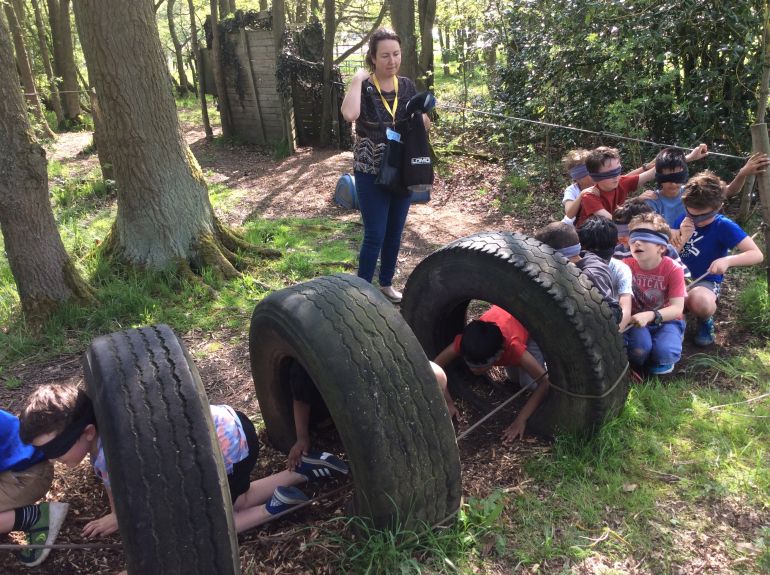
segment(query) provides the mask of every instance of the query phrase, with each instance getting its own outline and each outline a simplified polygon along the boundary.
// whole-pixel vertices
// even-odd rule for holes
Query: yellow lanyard
[[[382,101],[385,108],[392,117],[393,121],[393,125],[395,126],[396,116],[396,112],[398,104],[398,77],[394,75],[394,83],[395,97],[392,108],[388,103],[384,97],[380,88],[376,75],[372,74],[371,76],[374,84],[380,96]]]

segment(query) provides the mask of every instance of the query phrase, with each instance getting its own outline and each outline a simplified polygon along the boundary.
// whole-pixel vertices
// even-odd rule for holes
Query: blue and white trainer
[[[295,471],[300,474],[304,475],[308,480],[317,479],[332,478],[334,473],[345,475],[349,474],[349,467],[344,461],[327,452],[316,452],[311,451],[301,457],[301,463],[296,467]]]
[[[309,498],[302,491],[295,487],[291,486],[280,486],[275,489],[271,499],[267,502],[265,507],[268,513],[274,515],[288,510],[304,502],[309,501]]]
[[[694,340],[695,346],[704,347],[711,345],[715,342],[715,331],[713,317],[710,317],[705,320],[699,320],[697,327],[697,331]]]
[[[673,372],[674,368],[674,364],[662,364],[660,365],[652,366],[648,368],[649,374],[654,375],[664,375]]]

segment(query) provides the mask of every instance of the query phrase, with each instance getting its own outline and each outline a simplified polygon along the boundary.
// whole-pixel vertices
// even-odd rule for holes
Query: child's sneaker
[[[348,466],[345,462],[331,454],[326,452],[315,452],[311,451],[301,457],[301,463],[296,467],[295,471],[300,474],[304,475],[308,480],[323,478],[331,478],[334,472],[344,475],[348,474],[349,470]]]
[[[295,487],[289,486],[280,486],[275,489],[271,498],[265,506],[267,512],[274,515],[288,510],[303,502],[309,501],[309,499],[302,491]]]
[[[648,371],[650,375],[664,375],[673,372],[675,365],[673,364],[660,364],[662,365],[653,366],[649,367]]]
[[[713,344],[715,340],[715,333],[713,317],[710,317],[705,320],[699,320],[698,322],[696,334],[694,338],[694,344],[700,347],[705,347]]]
[[[67,513],[69,505],[68,503],[52,502],[39,504],[40,512],[40,518],[27,532],[28,545],[48,545],[53,544],[60,530]],[[20,552],[19,557],[22,564],[28,567],[34,567],[42,563],[50,553],[51,548],[44,549],[26,549]]]

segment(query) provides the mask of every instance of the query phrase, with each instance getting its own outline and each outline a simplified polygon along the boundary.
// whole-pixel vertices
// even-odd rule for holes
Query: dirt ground
[[[244,192],[234,208],[219,215],[235,226],[250,217],[323,216],[358,221],[358,212],[344,211],[331,201],[337,177],[352,168],[351,152],[304,149],[277,163],[256,148],[235,147],[207,142],[198,128],[187,128],[187,139],[210,183],[221,183]],[[483,230],[518,230],[529,232],[538,225],[529,215],[507,216],[494,209],[488,196],[479,196],[478,187],[496,190],[503,175],[502,166],[453,157],[450,175],[438,178],[430,204],[412,206],[407,222],[395,285],[402,288],[413,266],[436,248],[452,240]],[[331,561],[339,549],[313,546],[321,519],[341,515],[344,501],[337,498],[240,537],[242,567],[256,573],[334,573]],[[249,369],[247,345],[242,335],[225,331],[206,333],[194,330],[181,336],[196,361],[212,403],[228,403],[254,417],[258,411]],[[497,440],[504,422],[494,420],[461,445],[465,496],[484,496],[497,487],[521,490],[532,481],[521,472],[520,461],[549,449],[549,445],[532,437],[502,451]],[[57,464],[56,479],[48,499],[70,502],[71,509],[58,543],[86,543],[80,532],[85,523],[102,515],[109,506],[99,481],[94,477],[87,462],[72,471]],[[39,383],[81,381],[80,355],[66,355],[35,364],[14,366],[8,374],[19,378],[22,386],[12,391],[0,386],[0,400],[5,409],[18,411],[25,396]],[[119,548],[96,550],[55,550],[44,564],[33,571],[40,574],[114,573],[122,569],[124,556]],[[752,521],[751,510],[737,508],[713,517],[715,535],[706,541],[687,542],[694,550],[693,565],[681,566],[681,573],[732,573],[729,560],[708,566],[702,550],[716,549],[738,515],[742,521]],[[95,165],[95,157],[79,154],[91,141],[88,133],[61,134],[52,156],[68,166],[69,175],[86,172]],[[573,567],[574,573],[593,573],[612,567],[619,573],[646,573],[644,566],[630,559],[627,565],[604,563],[600,555]],[[254,477],[260,477],[284,468],[284,456],[267,447],[262,451]],[[7,552],[0,555],[0,573],[21,572],[20,564]],[[565,565],[540,565],[540,572],[559,572]],[[503,457],[508,465],[490,467],[488,462]],[[501,565],[499,571],[492,565],[487,572],[510,572],[511,566]],[[213,344],[219,345],[217,353],[203,353]],[[118,536],[101,540],[107,543],[118,543]],[[728,328],[726,317],[719,328]]]

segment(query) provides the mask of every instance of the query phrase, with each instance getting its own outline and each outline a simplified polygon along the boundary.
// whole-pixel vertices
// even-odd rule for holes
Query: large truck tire
[[[197,370],[182,343],[167,325],[156,325],[123,331],[96,338],[85,353],[83,362],[87,391],[93,402],[99,435],[103,445],[129,574],[237,574],[241,570],[226,472],[210,414],[209,404]]]
[[[553,386],[545,400],[528,422],[528,429],[549,436],[562,432],[591,433],[606,419],[616,416],[623,407],[628,391],[626,374],[628,364],[618,329],[611,312],[589,280],[552,249],[532,238],[517,233],[490,232],[476,234],[453,242],[430,255],[417,266],[407,281],[401,306],[402,313],[429,356],[434,357],[461,332],[466,322],[466,311],[471,300],[480,300],[503,307],[524,325],[543,351]],[[474,378],[462,361],[455,361],[447,370],[451,391],[469,401],[482,411],[493,407],[474,392],[471,384]]]
[[[461,498],[459,454],[451,421],[427,358],[414,334],[395,308],[368,281],[344,274],[318,278],[272,293],[256,306],[251,319],[249,347],[252,373],[258,399],[270,442],[278,449],[287,452],[296,440],[288,373],[292,361],[298,361],[313,380],[328,409],[343,444],[355,486],[353,503],[355,514],[369,518],[378,528],[400,524],[436,523],[458,508]]]

